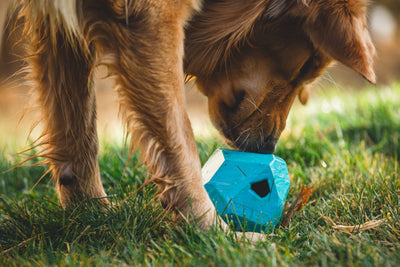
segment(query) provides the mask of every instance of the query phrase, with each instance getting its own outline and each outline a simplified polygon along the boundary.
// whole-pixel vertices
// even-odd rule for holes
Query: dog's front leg
[[[126,10],[115,5],[114,11],[120,18],[106,35],[113,37],[113,44],[103,43],[105,50],[111,53],[104,58],[112,60],[106,62],[110,68],[111,72],[116,73],[116,81],[123,119],[131,138],[132,150],[140,148],[141,156],[151,173],[152,180],[158,185],[160,198],[162,203],[177,210],[185,215],[192,213],[196,217],[201,228],[206,229],[215,222],[215,209],[204,188],[201,181],[201,168],[196,146],[190,123],[185,108],[184,92],[183,53],[183,45],[184,33],[183,28],[185,12],[180,5],[174,2],[170,5],[149,7],[142,9],[140,5],[130,7],[133,11],[126,17]]]
[[[61,204],[65,207],[71,204],[78,204],[83,200],[90,200],[94,198],[100,198],[105,205],[109,202],[103,197],[106,195],[101,182],[99,168],[97,160],[98,148],[98,142],[96,124],[96,107],[95,94],[92,84],[91,72],[93,67],[93,60],[84,46],[74,37],[66,38],[67,34],[60,25],[51,25],[47,16],[26,12],[26,28],[29,38],[27,43],[30,55],[28,59],[30,70],[28,77],[32,80],[42,111],[43,132],[38,142],[44,149],[36,155],[44,157],[49,166],[52,173]],[[32,24],[36,18],[36,23]]]

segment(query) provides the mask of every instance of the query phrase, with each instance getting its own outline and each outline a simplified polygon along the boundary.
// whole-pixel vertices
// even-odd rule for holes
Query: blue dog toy
[[[225,221],[233,221],[237,230],[255,231],[259,231],[273,227],[280,221],[290,184],[287,166],[284,160],[271,154],[260,154],[243,152],[221,149],[217,149],[202,168],[203,183],[211,199],[214,203],[218,212]]]

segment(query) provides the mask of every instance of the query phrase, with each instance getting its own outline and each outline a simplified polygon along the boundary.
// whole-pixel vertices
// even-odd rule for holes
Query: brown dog
[[[97,161],[98,145],[96,130],[96,104],[92,84],[92,73],[96,65],[105,63],[116,80],[122,115],[131,138],[131,150],[140,149],[142,157],[159,188],[159,195],[163,204],[177,209],[184,214],[191,212],[198,218],[200,227],[206,229],[216,222],[215,209],[201,183],[200,164],[193,135],[184,105],[184,72],[196,77],[199,88],[209,98],[209,110],[213,122],[233,147],[248,151],[273,151],[285,124],[288,113],[295,97],[300,94],[302,102],[306,101],[305,86],[317,78],[328,64],[335,59],[352,68],[374,84],[375,77],[372,65],[374,51],[365,22],[365,0],[204,0],[202,12],[199,0],[32,0],[19,3],[20,15],[24,17],[26,34],[28,38],[30,76],[43,110],[44,131],[39,143],[44,148],[39,155],[45,157],[54,178],[62,206],[85,199],[104,197],[106,194],[101,183]],[[186,25],[186,44],[183,43]]]

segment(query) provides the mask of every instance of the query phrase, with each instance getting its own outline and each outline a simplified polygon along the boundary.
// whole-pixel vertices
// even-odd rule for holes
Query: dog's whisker
[[[333,86],[334,86],[336,90],[341,91],[339,90],[343,89],[335,80],[329,72],[330,71],[327,71],[325,76],[323,76],[323,79],[327,81]]]
[[[242,135],[251,130],[249,129],[251,128],[248,128],[240,132],[239,136],[235,139],[234,143],[238,142]]]
[[[247,138],[244,138],[240,146],[241,148],[246,147],[247,147],[247,142],[250,136],[250,133],[248,133],[246,137]]]
[[[238,142],[242,135],[242,133],[240,133],[236,139],[234,141],[235,144]]]
[[[264,121],[262,120],[260,120],[260,121],[256,127],[258,128],[262,125]]]
[[[259,107],[258,105],[257,107],[256,100],[255,102],[254,97],[250,96],[246,97],[245,100],[246,100],[255,107],[255,111],[256,110],[262,114],[262,112]]]

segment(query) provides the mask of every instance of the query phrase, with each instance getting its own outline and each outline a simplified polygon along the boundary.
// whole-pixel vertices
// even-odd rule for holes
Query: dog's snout
[[[259,153],[267,154],[271,154],[275,151],[278,140],[278,138],[272,137],[268,137],[264,142],[264,143],[261,147],[260,151],[257,152]]]
[[[262,138],[257,134],[253,135],[252,134],[250,135],[242,138],[243,135],[239,136],[229,142],[231,145],[242,151],[249,152],[266,154],[270,154],[274,153],[279,137],[277,137],[273,135]]]

